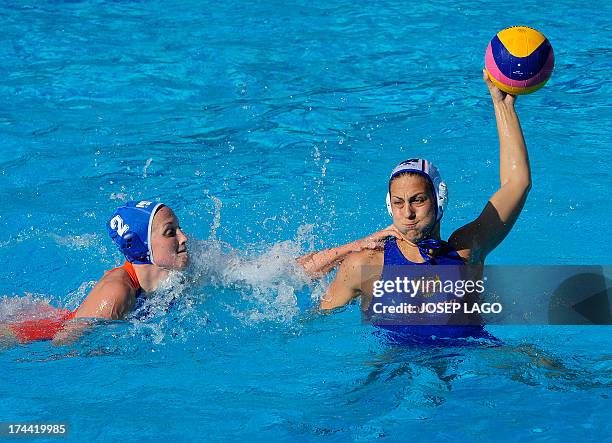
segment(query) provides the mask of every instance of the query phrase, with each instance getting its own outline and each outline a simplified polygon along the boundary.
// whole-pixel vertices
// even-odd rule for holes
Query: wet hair
[[[397,174],[390,179],[388,187],[389,195],[391,195],[391,186],[392,182],[401,177],[406,176],[415,176],[420,177],[425,180],[427,189],[430,194],[435,200],[436,194],[434,190],[433,184],[430,179],[429,179],[424,175],[420,173],[413,171],[405,171]]]

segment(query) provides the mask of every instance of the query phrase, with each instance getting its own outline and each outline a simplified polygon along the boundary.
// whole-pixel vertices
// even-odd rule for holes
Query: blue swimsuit
[[[379,329],[377,333],[382,335],[391,342],[401,344],[442,344],[441,340],[445,341],[466,338],[485,338],[497,340],[486,332],[481,324],[459,325],[448,325],[443,323],[451,316],[443,314],[436,315],[434,325],[421,324],[411,325],[405,323],[405,318],[397,324],[377,325]],[[392,238],[385,242],[384,249],[384,260],[381,281],[394,281],[401,273],[402,267],[406,273],[405,266],[434,265],[445,265],[451,267],[443,271],[446,277],[451,274],[453,278],[461,278],[459,266],[465,265],[463,258],[445,242],[429,239],[419,244],[420,253],[426,261],[422,263],[411,262],[403,255],[398,246],[396,239]],[[434,294],[426,301],[433,303],[449,301],[448,295],[440,294]],[[384,297],[391,297],[395,301],[396,297],[406,297],[405,293],[401,295],[391,293],[376,301],[384,301]],[[438,249],[436,255],[431,257],[425,253],[430,248]],[[365,315],[372,317],[372,302]]]

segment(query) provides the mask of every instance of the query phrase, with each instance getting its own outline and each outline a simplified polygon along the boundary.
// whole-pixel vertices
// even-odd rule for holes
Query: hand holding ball
[[[531,28],[521,26],[508,28],[501,31],[492,39],[487,48],[485,56],[485,67],[491,81],[501,90],[510,94],[518,95],[531,93],[542,87],[550,79],[554,66],[554,55],[552,47],[544,35],[536,30]]]

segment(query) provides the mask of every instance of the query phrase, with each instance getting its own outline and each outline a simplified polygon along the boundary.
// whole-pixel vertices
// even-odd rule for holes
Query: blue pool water
[[[611,3],[560,1],[550,7],[526,0],[517,7],[503,2],[455,1],[437,4],[326,2],[312,6],[310,2],[80,1],[1,2],[0,163],[0,321],[16,317],[48,303],[75,308],[104,271],[121,262],[102,226],[114,207],[129,199],[158,198],[174,208],[189,235],[193,262],[188,279],[175,275],[152,301],[151,318],[98,326],[77,344],[55,347],[46,342],[8,348],[0,353],[0,422],[68,422],[71,439],[187,440],[394,441],[455,439],[459,441],[598,440],[610,438],[612,348],[607,327],[512,326],[488,328],[505,343],[499,348],[484,342],[467,347],[392,347],[361,323],[355,305],[331,317],[312,313],[326,282],[309,282],[293,270],[292,258],[304,252],[343,243],[388,225],[384,199],[387,175],[396,162],[412,157],[426,157],[437,163],[450,188],[450,206],[441,229],[444,236],[476,217],[498,183],[498,144],[490,101],[480,73],[488,40],[500,29],[519,23],[543,30],[555,49],[556,69],[546,88],[516,102],[529,148],[534,185],[523,212],[511,234],[488,259],[491,264],[610,264],[612,209],[610,202],[610,70],[612,40]]]

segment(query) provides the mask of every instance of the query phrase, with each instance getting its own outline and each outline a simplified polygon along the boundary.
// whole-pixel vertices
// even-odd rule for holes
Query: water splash
[[[252,324],[268,321],[287,323],[292,321],[300,312],[296,293],[311,282],[302,269],[294,260],[301,254],[301,248],[298,242],[287,241],[276,243],[263,252],[249,250],[238,250],[218,240],[207,240],[205,241],[192,241],[190,245],[191,273],[199,285],[208,285],[218,289],[232,289],[223,293],[233,298],[216,301],[217,306],[221,304],[236,318],[247,324]],[[240,295],[236,300],[235,294]]]
[[[82,282],[77,290],[68,293],[66,297],[65,307],[69,309],[74,310],[84,301],[86,297],[93,288],[96,285],[97,281],[93,280]]]
[[[58,309],[50,305],[51,297],[42,294],[26,293],[26,296],[4,296],[0,298],[0,323],[9,323],[27,320],[54,319],[59,318]]]
[[[210,239],[216,239],[217,230],[219,229],[221,220],[221,215],[222,201],[218,198],[214,196],[210,195],[209,198],[213,201],[215,206],[214,211],[214,217],[210,227]]]
[[[58,245],[65,246],[71,249],[85,249],[93,246],[97,244],[101,243],[101,239],[99,235],[94,233],[90,233],[79,235],[60,236],[54,233],[50,233],[49,235]]]
[[[147,173],[148,169],[150,166],[153,160],[153,158],[148,158],[143,168],[143,173],[142,177],[145,178],[147,178]]]

